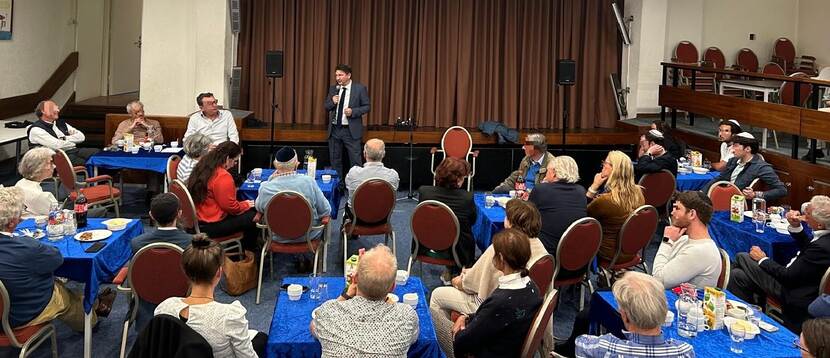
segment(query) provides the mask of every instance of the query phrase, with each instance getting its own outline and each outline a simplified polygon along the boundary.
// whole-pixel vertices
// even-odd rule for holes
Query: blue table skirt
[[[778,233],[774,228],[766,227],[764,233],[755,233],[754,224],[750,218],[744,217],[742,224],[730,221],[728,211],[714,212],[709,225],[709,233],[718,245],[726,251],[733,260],[738,252],[748,252],[752,246],[757,246],[761,249],[772,259],[780,264],[785,265],[794,257],[798,250],[797,242],[789,235]]]
[[[334,170],[317,170],[315,177],[317,183],[324,195],[328,200],[331,207],[331,218],[336,219],[338,214],[341,197],[340,191],[337,188],[340,181],[339,177]],[[237,192],[237,197],[241,200],[254,200],[258,197],[258,192],[261,182],[249,182],[246,180],[239,188]],[[274,169],[263,169],[261,178],[264,182],[274,171]],[[322,174],[328,174],[333,176],[329,183],[324,183],[322,180]],[[306,170],[298,170],[298,174],[305,174]]]
[[[86,163],[88,172],[92,175],[94,167],[114,169],[132,169],[154,171],[162,174],[166,173],[166,165],[169,157],[173,155],[184,155],[181,151],[177,153],[167,153],[148,151],[141,148],[137,154],[132,154],[131,152],[115,151],[100,151],[89,158]]]
[[[695,191],[700,190],[710,181],[718,176],[719,172],[715,171],[711,171],[706,174],[702,174],[690,173],[686,174],[678,173],[676,180],[677,191]]]
[[[506,213],[504,208],[496,204],[491,208],[486,208],[485,203],[486,194],[477,192],[474,196],[474,201],[477,208],[477,215],[476,220],[472,228],[472,233],[477,246],[483,253],[490,245],[492,240],[492,236],[500,231],[504,228],[504,222]],[[510,195],[504,194],[494,194],[495,197],[507,197]]]
[[[130,243],[131,239],[143,233],[143,226],[139,220],[133,219],[124,230],[116,231],[108,238],[103,240],[107,245],[97,253],[87,253],[83,251],[94,243],[79,242],[69,235],[58,241],[53,242],[44,237],[40,241],[47,245],[51,245],[59,249],[61,254],[64,258],[64,262],[55,272],[56,276],[65,277],[85,284],[83,305],[86,313],[91,312],[101,282],[111,282],[114,276],[129,260],[132,254]],[[107,219],[97,218],[89,218],[87,227],[79,228],[79,232],[95,229],[107,229],[101,222]],[[35,229],[34,219],[28,219],[23,221],[18,225],[17,230],[24,229]]]
[[[281,290],[277,302],[271,324],[267,345],[267,357],[273,358],[280,357],[320,357],[322,353],[319,341],[310,334],[309,327],[311,320],[311,312],[325,301],[311,301],[308,297],[308,292],[304,293],[299,301],[289,301],[286,290]],[[394,292],[401,300],[405,293],[418,293],[419,301],[416,311],[420,322],[418,340],[409,348],[408,357],[444,357],[437,340],[432,320],[430,315],[423,284],[418,277],[410,277],[406,285],[396,287]],[[334,299],[345,289],[345,281],[343,277],[324,277],[328,284],[328,299]],[[283,284],[290,284],[294,283],[308,286],[308,277],[288,277],[283,280]]]
[[[665,337],[687,342],[693,346],[697,357],[712,357],[733,356],[756,357],[801,357],[800,350],[791,344],[798,336],[765,315],[762,320],[778,327],[778,331],[771,333],[763,331],[753,339],[744,341],[742,355],[738,355],[730,351],[731,338],[726,328],[714,331],[706,331],[691,339],[678,336],[677,331],[675,302],[678,296],[668,289],[666,292],[669,309],[675,313],[675,320],[671,327],[663,327],[663,333]],[[623,326],[618,310],[618,305],[611,291],[596,291],[591,298],[590,319],[593,328],[600,324],[609,332],[621,337]],[[727,298],[743,302],[728,291],[725,291]]]

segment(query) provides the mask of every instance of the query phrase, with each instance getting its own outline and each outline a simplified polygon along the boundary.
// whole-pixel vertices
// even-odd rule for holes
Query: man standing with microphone
[[[361,156],[361,141],[363,133],[362,117],[370,111],[370,101],[366,87],[351,80],[351,68],[344,64],[338,64],[335,69],[335,77],[336,85],[330,87],[325,100],[325,108],[328,113],[329,124],[328,129],[328,142],[331,162],[341,179],[340,184],[341,190],[345,188],[344,183],[343,154],[342,150],[344,146],[349,157],[350,167],[362,165]]]

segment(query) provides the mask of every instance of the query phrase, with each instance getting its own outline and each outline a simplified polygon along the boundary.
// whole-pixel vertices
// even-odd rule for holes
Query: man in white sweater
[[[680,193],[676,196],[671,216],[672,224],[664,229],[664,237],[654,260],[652,274],[667,288],[671,288],[687,282],[693,284],[697,287],[716,286],[722,267],[721,259],[718,247],[709,235],[707,226],[711,218],[713,210],[711,200],[699,191],[688,191]]]

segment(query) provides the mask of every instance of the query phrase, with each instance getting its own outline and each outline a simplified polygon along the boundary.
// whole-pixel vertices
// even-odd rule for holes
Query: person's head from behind
[[[206,116],[211,117],[215,115],[218,111],[218,101],[212,93],[208,92],[204,92],[199,94],[196,99],[197,104],[204,114]]]
[[[805,321],[802,325],[802,331],[799,340],[798,345],[801,351],[802,358],[830,358],[830,318],[817,318]]]
[[[806,223],[814,230],[824,230],[830,227],[830,197],[822,195],[817,195],[813,197],[803,210],[805,215],[804,216]]]
[[[397,270],[397,261],[391,250],[383,244],[380,244],[365,252],[359,261],[355,277],[355,280],[357,284],[358,294],[372,301],[380,301],[385,299],[388,293],[392,291],[394,287]]]
[[[26,152],[18,165],[18,170],[22,177],[32,181],[40,182],[47,178],[51,177],[54,171],[53,156],[56,154],[54,150],[44,147],[36,147]]]
[[[492,262],[495,268],[503,273],[512,273],[518,271],[523,277],[528,275],[528,271],[526,267],[531,255],[531,251],[528,236],[519,230],[507,228],[494,235],[493,240],[494,257]]]
[[[751,159],[759,150],[759,142],[753,135],[747,132],[743,132],[733,137],[732,145],[732,149],[734,156],[739,158],[741,161],[745,162]]]
[[[544,134],[538,133],[531,133],[526,136],[523,147],[525,155],[534,159],[534,160],[538,160],[547,150],[546,138]]]
[[[435,170],[435,181],[437,186],[445,188],[454,189],[460,188],[470,171],[470,165],[466,160],[450,157],[446,157]]]
[[[296,152],[292,147],[287,146],[281,148],[275,153],[274,160],[274,166],[275,170],[279,173],[286,173],[290,172],[295,171],[299,163],[298,157]]]
[[[49,99],[39,102],[36,107],[35,113],[38,118],[44,120],[48,122],[52,122],[58,119],[60,110],[59,106],[53,100]]]
[[[538,237],[541,227],[541,214],[533,203],[519,199],[512,199],[507,202],[505,210],[506,214],[504,224],[505,227],[515,229],[524,233],[527,237],[534,238]]]
[[[657,130],[664,134],[664,135],[667,134],[670,129],[665,123],[665,122],[659,119],[655,120],[653,120],[650,125],[650,129],[653,130]]]
[[[169,193],[162,193],[155,196],[152,200],[150,206],[150,217],[157,223],[159,227],[172,227],[176,225],[176,220],[180,213],[180,208],[178,199],[174,194],[167,192]]]
[[[733,119],[728,120],[724,120],[719,123],[718,130],[718,139],[722,142],[731,143],[735,135],[736,135],[742,132],[742,130],[738,121]]]
[[[668,308],[664,286],[658,280],[651,276],[643,273],[629,271],[613,284],[612,291],[619,307],[619,311],[626,330],[637,332],[659,329],[665,321]]]
[[[184,250],[182,257],[182,268],[191,283],[195,285],[217,285],[222,274],[220,270],[224,259],[224,250],[219,244],[207,237],[205,233],[194,235],[191,242],[191,246]]]
[[[381,162],[385,155],[385,144],[381,139],[374,138],[367,141],[364,146],[364,156],[367,162]]]
[[[352,71],[351,67],[345,64],[338,64],[335,68],[335,79],[338,85],[343,86],[348,85],[351,80]]]
[[[547,166],[544,181],[550,183],[554,182],[575,183],[580,179],[578,166],[574,159],[570,156],[560,155],[550,160]]]
[[[195,166],[191,175],[188,179],[188,188],[195,204],[200,204],[207,196],[209,180],[213,177],[215,171],[219,168],[226,170],[235,167],[242,153],[241,147],[237,144],[231,141],[227,141],[220,144],[214,149],[208,152]]]
[[[184,142],[184,147],[183,147],[185,154],[194,159],[200,159],[209,152],[211,147],[212,141],[208,136],[201,133],[194,133],[186,138]]]
[[[24,209],[23,200],[23,193],[20,188],[12,187],[2,187],[0,190],[0,231],[13,232],[15,228],[21,220],[21,216]]]
[[[696,223],[707,225],[710,221],[713,210],[712,202],[706,195],[699,191],[686,191],[675,194],[673,208],[671,213],[672,225],[681,228],[686,228]]]

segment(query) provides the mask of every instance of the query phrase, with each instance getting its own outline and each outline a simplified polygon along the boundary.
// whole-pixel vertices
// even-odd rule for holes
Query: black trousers
[[[353,139],[348,126],[333,125],[329,124],[332,126],[328,140],[329,153],[332,166],[338,173],[340,180],[340,186],[345,188],[345,173],[353,166],[362,164],[361,147],[361,138]],[[343,157],[343,147],[345,147],[349,160],[349,166],[344,168]]]
[[[257,252],[258,244],[258,239],[260,235],[260,231],[253,220],[257,212],[253,207],[247,211],[239,215],[228,215],[221,221],[211,223],[201,222],[199,224],[201,231],[205,233],[211,238],[228,236],[239,232],[243,232],[242,246],[246,250]]]
[[[748,302],[760,305],[764,304],[766,300],[766,296],[771,295],[777,298],[781,298],[783,294],[782,284],[762,269],[758,263],[750,257],[748,253],[738,253],[732,265],[730,276],[730,280],[727,288],[738,297]]]
[[[93,155],[100,151],[95,148],[74,148],[66,151],[65,152],[74,166],[78,166],[85,165],[86,161]]]
[[[262,358],[266,357],[266,348],[268,336],[262,332],[258,332],[252,339],[252,346],[258,357]]]

